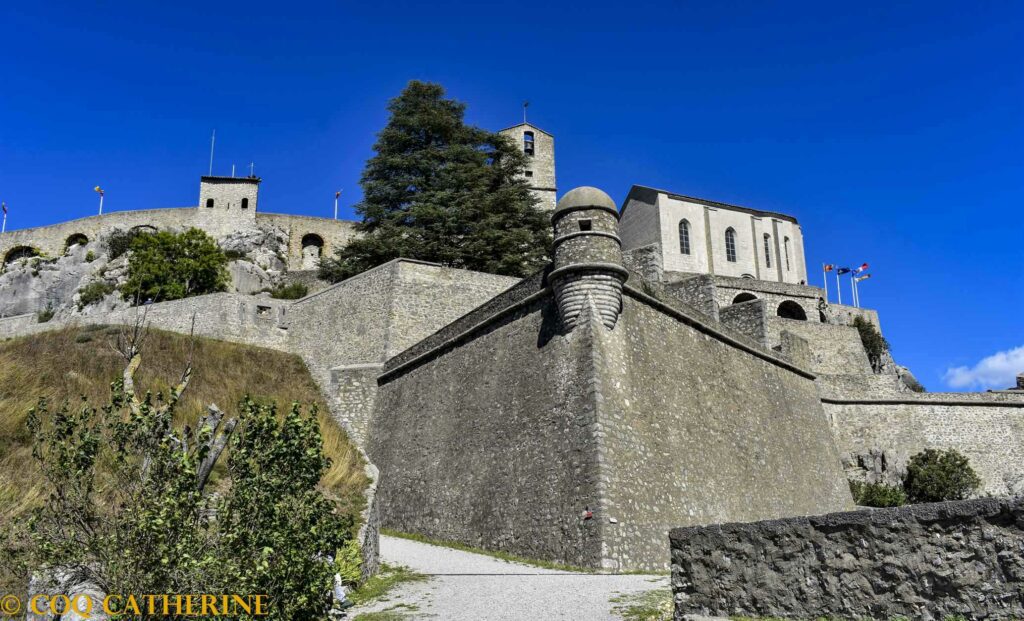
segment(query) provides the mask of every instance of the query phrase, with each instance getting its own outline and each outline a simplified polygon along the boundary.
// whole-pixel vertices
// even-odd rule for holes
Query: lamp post
[[[104,191],[97,185],[94,190],[99,196],[99,215],[102,215],[103,211],[103,205]]]
[[[337,220],[338,218],[338,208],[339,198],[341,194],[341,190],[337,190],[335,195],[334,206],[334,219]]]
[[[8,210],[5,202],[0,203],[0,208],[2,208],[2,225],[0,225],[0,233],[4,233],[6,230],[6,223]]]

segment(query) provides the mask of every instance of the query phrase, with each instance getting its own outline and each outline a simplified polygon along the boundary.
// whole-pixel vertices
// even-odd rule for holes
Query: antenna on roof
[[[254,162],[251,162],[250,165],[250,177],[254,177]]]
[[[233,179],[235,176],[235,164],[232,164],[232,170],[231,175]]]
[[[212,177],[212,170],[214,153],[215,139],[215,130],[214,128],[211,140],[210,161],[209,166],[209,170],[208,175]]]
[[[527,109],[529,105],[529,101],[524,101],[523,104],[523,123],[526,124],[527,122]]]

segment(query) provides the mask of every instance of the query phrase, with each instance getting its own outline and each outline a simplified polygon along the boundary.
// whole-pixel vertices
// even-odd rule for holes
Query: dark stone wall
[[[430,359],[393,371],[381,378],[375,416],[368,445],[369,458],[382,470],[377,496],[383,526],[526,556],[588,566],[600,564],[600,538],[598,520],[583,520],[583,509],[598,505],[594,419],[588,330],[582,327],[569,334],[561,334],[554,300],[548,295],[532,301],[481,329],[474,337],[431,352],[414,347]],[[444,336],[458,331],[455,326],[427,342],[442,345]],[[508,293],[513,297],[526,287]]]
[[[853,618],[867,617],[885,619],[900,615],[916,619],[942,619],[950,615],[993,619],[1024,618],[1024,499],[1009,500],[984,499],[861,511],[743,524],[673,529],[670,536],[676,620],[693,613],[705,614],[813,618],[826,615]]]

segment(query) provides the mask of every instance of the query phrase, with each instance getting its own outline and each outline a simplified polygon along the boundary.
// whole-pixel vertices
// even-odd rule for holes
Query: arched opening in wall
[[[138,225],[131,228],[130,232],[134,234],[148,234],[157,233],[158,229],[156,227],[149,225]]]
[[[533,156],[535,152],[534,145],[534,133],[531,131],[525,131],[523,137],[523,143],[524,153],[529,156]]]
[[[826,316],[823,311],[819,311],[819,319],[821,323],[828,323],[828,321]]]
[[[725,232],[725,245],[727,262],[737,262],[736,243],[736,233],[734,229],[730,227]]]
[[[688,255],[690,254],[690,244],[689,223],[685,218],[679,222],[678,229],[680,253]]]
[[[76,233],[68,237],[65,243],[65,253],[69,250],[74,246],[78,245],[85,246],[89,241],[86,235],[80,233]]]
[[[310,233],[303,236],[301,241],[302,249],[302,269],[314,269],[318,268],[323,254],[324,242],[322,238],[318,235]]]
[[[798,303],[788,300],[780,304],[777,310],[777,315],[782,318],[807,321],[807,317],[803,308]]]
[[[16,246],[7,252],[4,257],[3,265],[5,266],[15,261],[38,256],[41,253],[35,248],[27,246]]]
[[[732,304],[737,304],[754,300],[759,299],[754,295],[748,292],[744,292],[735,296],[733,300],[732,299]]]

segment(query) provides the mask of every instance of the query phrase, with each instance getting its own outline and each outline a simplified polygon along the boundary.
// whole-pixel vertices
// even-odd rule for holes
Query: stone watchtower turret
[[[552,211],[556,204],[556,185],[554,151],[554,137],[547,132],[529,123],[523,123],[501,130],[499,133],[511,139],[526,154],[528,162],[524,172],[525,180],[538,201],[537,207],[546,212]]]
[[[554,231],[554,256],[553,269],[548,277],[554,291],[563,324],[571,331],[576,325],[584,307],[592,299],[603,325],[609,329],[614,328],[621,310],[622,300],[622,286],[629,274],[623,265],[620,239],[618,233],[618,211],[614,202],[607,194],[596,188],[583,186],[572,190],[562,197],[552,215]]]

